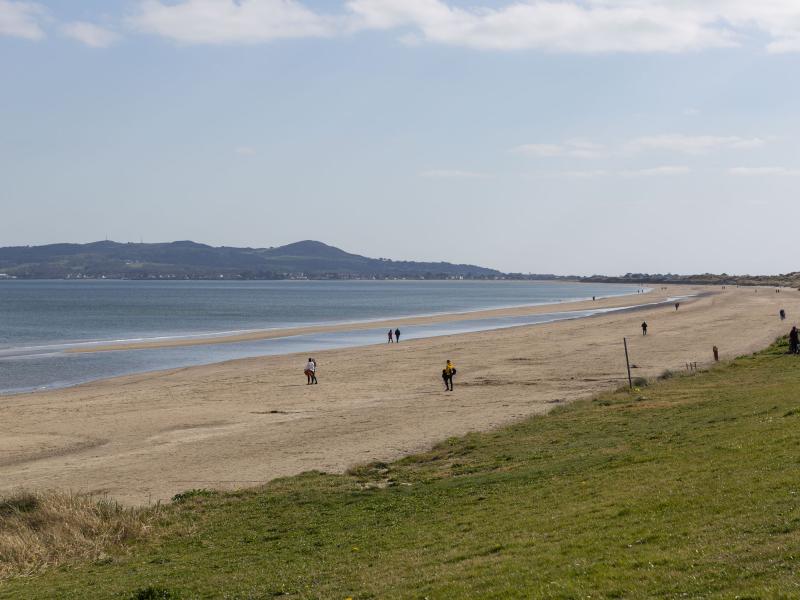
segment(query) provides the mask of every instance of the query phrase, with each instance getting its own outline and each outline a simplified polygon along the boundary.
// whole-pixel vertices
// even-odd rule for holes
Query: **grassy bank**
[[[343,477],[312,473],[275,482],[264,489],[230,494],[190,494],[161,512],[159,529],[149,539],[82,566],[57,568],[32,578],[17,578],[0,584],[1,598],[390,598],[466,598],[797,597],[800,593],[800,361],[779,346],[696,376],[667,379],[633,393],[621,391],[571,405],[506,429],[449,440],[431,451],[388,465],[369,465]]]

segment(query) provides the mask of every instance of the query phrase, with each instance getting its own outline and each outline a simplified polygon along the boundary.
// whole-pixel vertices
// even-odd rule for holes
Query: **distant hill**
[[[275,248],[253,248],[215,247],[190,241],[144,244],[103,241],[84,244],[59,244],[0,248],[0,276],[33,279],[53,278],[60,279],[103,278],[138,279],[345,279],[356,278],[493,279],[505,276],[499,271],[478,266],[443,262],[418,262],[368,258],[316,241],[307,240]]]

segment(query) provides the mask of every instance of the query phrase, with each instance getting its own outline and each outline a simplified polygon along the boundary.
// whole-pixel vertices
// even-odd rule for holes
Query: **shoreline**
[[[42,347],[21,348],[27,354],[0,351],[0,355],[9,361],[43,358],[40,369],[48,369],[48,375],[38,380],[19,381],[11,388],[12,374],[7,388],[0,391],[0,398],[21,394],[29,394],[68,388],[125,376],[153,374],[178,368],[191,368],[251,358],[302,353],[315,354],[322,349],[335,350],[381,345],[386,342],[384,330],[376,328],[376,323],[403,327],[404,343],[408,341],[545,324],[566,320],[591,318],[614,312],[631,311],[679,299],[686,300],[690,295],[670,298],[641,293],[610,296],[593,301],[588,300],[552,302],[493,309],[434,314],[393,321],[365,321],[327,326],[250,331],[243,340],[240,334],[208,339],[204,337],[174,340],[170,338],[154,338],[146,343],[118,344],[109,349],[102,343],[88,347],[64,349],[53,347],[46,348],[50,352],[41,352]],[[81,361],[97,354],[119,352],[123,358],[106,365],[105,372],[87,372],[81,377],[69,375],[65,368],[80,372],[81,366],[66,358],[72,356]],[[135,352],[150,352],[148,359],[135,359]],[[185,353],[176,357],[173,351]]]
[[[64,349],[65,353],[74,354],[213,345],[292,337],[309,334],[367,330],[377,328],[409,326],[539,314],[551,311],[543,310],[555,307],[569,307],[557,312],[566,312],[596,308],[635,308],[636,304],[620,305],[618,300],[635,297],[639,298],[655,292],[645,287],[641,294],[631,293],[600,297],[595,300],[588,298],[569,299],[562,301],[517,305],[452,312],[445,312],[351,321],[249,330],[238,332],[204,333],[187,335],[125,340],[75,342],[78,347]],[[50,345],[41,348],[60,346]]]

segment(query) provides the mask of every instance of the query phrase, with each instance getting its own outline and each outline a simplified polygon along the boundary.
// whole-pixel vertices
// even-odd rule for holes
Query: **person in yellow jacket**
[[[444,381],[446,391],[453,391],[453,377],[457,372],[455,367],[453,363],[449,360],[447,360],[446,365],[442,372],[442,377]]]

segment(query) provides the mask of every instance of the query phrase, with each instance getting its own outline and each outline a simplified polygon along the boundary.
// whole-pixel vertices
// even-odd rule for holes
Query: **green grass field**
[[[669,378],[633,392],[622,391],[575,403],[505,429],[448,440],[429,452],[388,464],[369,465],[343,476],[312,473],[273,482],[266,488],[229,494],[191,494],[162,511],[158,527],[145,539],[90,564],[72,564],[0,584],[1,598],[612,598],[800,598],[800,357],[785,355],[786,346],[777,345],[764,352],[694,376]]]

